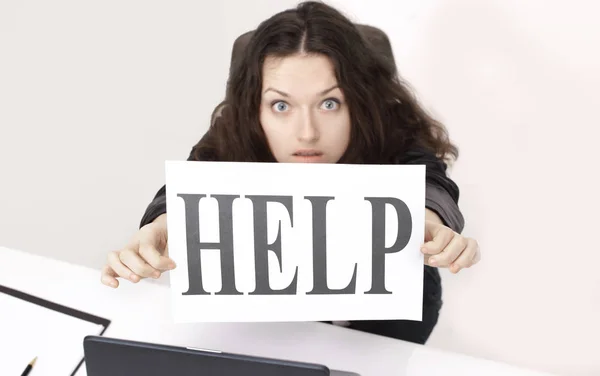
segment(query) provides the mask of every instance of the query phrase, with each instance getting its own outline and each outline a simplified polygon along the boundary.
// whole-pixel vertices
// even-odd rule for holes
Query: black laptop
[[[356,373],[332,370],[323,365],[221,352],[221,351],[181,347],[141,342],[98,336],[87,336],[84,340],[84,353],[87,376],[130,376],[134,375],[155,376],[171,375],[176,376],[315,376],[360,376]]]

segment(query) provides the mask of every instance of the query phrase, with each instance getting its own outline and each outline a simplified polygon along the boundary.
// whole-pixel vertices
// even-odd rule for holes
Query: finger
[[[110,268],[114,271],[118,278],[119,277],[124,278],[131,281],[135,283],[139,281],[141,277],[135,273],[125,265],[123,263],[120,258],[120,252],[114,251],[109,253],[108,260]]]
[[[114,251],[109,253],[108,258],[108,263],[111,269],[115,272],[117,276],[127,279],[135,283],[139,281],[140,277],[122,263],[119,256],[120,252]]]
[[[456,260],[465,249],[467,247],[468,243],[467,239],[457,234],[443,250],[440,254],[430,257],[428,261],[431,266],[446,267]]]
[[[473,239],[468,239],[467,246],[457,259],[454,261],[450,267],[450,271],[453,273],[458,273],[461,269],[469,267],[473,265],[478,254],[478,247],[477,242]]]
[[[140,243],[139,250],[140,256],[152,267],[160,272],[169,270],[174,269],[175,263],[169,258],[163,255],[157,250],[155,246],[149,243]]]
[[[113,288],[117,288],[119,284],[119,283],[117,279],[117,275],[111,267],[107,265],[105,265],[102,270],[101,275],[101,282],[106,285]]]
[[[132,271],[140,277],[147,278],[151,277],[156,278],[160,277],[160,272],[147,263],[145,261],[138,253],[131,249],[126,249],[121,252],[119,256],[122,263],[126,266]]]
[[[455,236],[456,234],[453,230],[443,225],[431,222],[427,222],[426,227],[426,234],[425,238],[430,240],[424,243],[421,249],[423,253],[431,255],[440,253],[445,249]]]

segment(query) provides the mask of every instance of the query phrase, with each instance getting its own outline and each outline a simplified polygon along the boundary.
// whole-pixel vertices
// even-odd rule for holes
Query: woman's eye
[[[276,110],[274,111],[282,112],[286,110],[287,110],[288,106],[285,102],[279,101],[274,104],[273,107]]]
[[[336,100],[330,99],[323,101],[323,105],[326,110],[332,110],[336,109],[339,103]]]

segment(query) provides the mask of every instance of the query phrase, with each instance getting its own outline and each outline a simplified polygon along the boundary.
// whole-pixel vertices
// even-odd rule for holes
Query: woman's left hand
[[[425,233],[425,242],[420,250],[425,254],[425,263],[433,267],[447,267],[453,273],[458,273],[461,269],[470,267],[480,261],[480,251],[478,243],[475,239],[465,237],[440,223],[430,220],[426,220]]]

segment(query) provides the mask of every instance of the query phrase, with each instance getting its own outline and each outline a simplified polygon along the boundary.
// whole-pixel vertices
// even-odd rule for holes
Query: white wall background
[[[378,26],[391,36],[400,72],[411,82],[426,107],[446,123],[462,154],[452,174],[461,188],[461,205],[468,223],[464,233],[480,240],[484,260],[475,268],[456,275],[444,273],[445,305],[441,321],[428,345],[566,375],[600,375],[600,289],[598,225],[600,206],[594,176],[598,170],[594,148],[599,137],[600,27],[594,21],[600,10],[598,1],[439,0],[381,1],[340,0],[335,3],[357,21]],[[296,3],[290,0],[224,0],[208,3],[193,1],[30,1],[0,0],[0,244],[100,269],[109,250],[120,247],[136,230],[141,215],[156,190],[163,184],[164,159],[183,159],[208,125],[210,113],[223,96],[232,42],[241,33],[255,27],[265,17]]]

